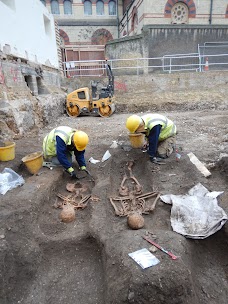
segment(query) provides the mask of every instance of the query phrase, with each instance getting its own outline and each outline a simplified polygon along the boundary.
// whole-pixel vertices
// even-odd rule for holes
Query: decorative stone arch
[[[137,29],[138,23],[138,12],[136,6],[135,6],[132,11],[131,27],[132,31],[135,31]]]
[[[228,4],[227,6],[225,16],[225,18],[228,18]]]
[[[196,8],[195,4],[193,0],[168,0],[165,7],[164,17],[167,18],[171,18],[171,10],[174,5],[178,2],[182,2],[183,3],[187,6],[189,10],[189,14],[188,17],[191,18],[195,18],[196,16]]]
[[[103,29],[99,29],[94,32],[92,36],[91,41],[92,45],[105,45],[108,41],[113,40],[113,36],[111,34],[108,30],[101,28]]]
[[[62,37],[65,43],[65,44],[69,44],[70,43],[68,35],[61,29],[59,29],[60,36]]]

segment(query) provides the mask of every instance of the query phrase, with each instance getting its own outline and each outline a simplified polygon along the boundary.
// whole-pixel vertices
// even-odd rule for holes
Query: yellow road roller
[[[106,85],[100,81],[91,81],[91,88],[87,87],[81,88],[76,90],[72,92],[67,95],[66,104],[66,111],[68,115],[72,117],[72,116],[76,117],[80,115],[91,115],[105,117],[110,117],[115,110],[114,97],[114,77],[110,65],[106,63],[105,66],[108,78],[108,84]]]

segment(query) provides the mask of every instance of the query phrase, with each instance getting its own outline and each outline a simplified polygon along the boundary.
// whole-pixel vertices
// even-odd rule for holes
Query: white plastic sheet
[[[218,204],[216,198],[224,192],[209,192],[202,184],[198,183],[197,185],[190,189],[186,195],[171,195],[173,194],[164,195],[160,197],[163,202],[168,204],[172,204],[171,215],[171,223],[172,229],[178,233],[183,235],[188,238],[198,239],[202,239],[206,238],[221,229],[226,222],[228,218],[226,214],[222,208]]]
[[[103,162],[107,160],[111,157],[111,155],[108,149],[104,154],[101,160],[102,163]],[[99,163],[101,161],[99,160],[97,160],[92,157],[90,157],[89,162],[95,164]]]
[[[114,149],[118,147],[118,142],[116,141],[112,141],[112,143],[110,147],[110,148],[114,148]]]
[[[4,195],[6,192],[10,190],[19,186],[23,185],[25,181],[24,181],[23,177],[17,174],[16,172],[9,168],[5,168],[0,175],[0,194]]]
[[[101,162],[99,161],[101,160],[97,160],[92,157],[90,157],[89,162],[93,163],[94,164]]]
[[[111,155],[108,149],[103,156],[101,161],[103,162],[107,160],[111,157]]]

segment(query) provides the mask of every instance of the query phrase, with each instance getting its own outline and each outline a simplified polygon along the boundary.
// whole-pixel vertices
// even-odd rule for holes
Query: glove
[[[162,163],[163,159],[162,158],[156,157],[150,157],[150,161],[156,164],[165,164],[163,161]]]
[[[75,179],[79,179],[78,178],[73,168],[71,167],[66,170],[66,171],[71,177],[71,178]]]
[[[86,171],[86,166],[82,166],[81,165],[80,170],[84,171],[82,170]]]

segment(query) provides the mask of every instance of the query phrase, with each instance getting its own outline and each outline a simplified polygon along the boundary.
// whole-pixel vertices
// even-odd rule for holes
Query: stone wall
[[[210,71],[200,73],[194,72],[163,74],[154,73],[147,75],[133,75],[115,76],[114,81],[116,112],[137,112],[154,110],[159,111],[167,111],[172,110],[183,111],[191,109],[212,109],[216,108],[223,109],[227,108],[228,97],[228,71]],[[83,77],[82,78],[64,79],[64,87],[68,89],[68,93],[81,87],[90,87],[90,82],[91,78]],[[100,80],[107,83],[107,78],[101,78]],[[99,80],[94,77],[93,80]]]
[[[115,97],[117,112],[137,112],[160,111],[164,112],[175,111],[182,111],[200,109],[200,110],[207,109],[220,109],[222,110],[227,109],[228,101],[228,89],[227,85],[228,81],[228,72],[218,72],[211,71],[207,72],[199,73],[194,72],[188,73],[158,74],[140,75],[136,76],[130,75],[115,77]]]
[[[166,74],[162,73],[156,73],[148,75],[133,75],[115,76],[114,79],[115,94],[118,103],[122,99],[128,100],[129,99],[137,99],[140,94],[144,98],[149,98],[146,96],[152,96],[154,92],[160,94],[163,93],[182,93],[191,94],[192,92],[216,90],[226,93],[228,89],[227,82],[228,84],[228,71],[210,71],[201,73],[195,72]],[[108,80],[107,77],[97,77],[85,77],[68,79],[70,78],[64,78],[62,84],[67,92],[69,93],[82,87],[90,87],[91,84],[91,80],[99,80],[106,84]]]
[[[115,77],[115,82],[119,83],[121,82],[125,84],[125,92],[133,94],[137,92],[150,93],[155,92],[180,92],[185,91],[204,90],[220,88],[224,90],[228,89],[227,85],[228,81],[228,71],[224,72],[220,71],[216,72],[210,71],[209,72],[197,73],[198,72],[186,73],[160,74],[143,75],[135,76],[127,76]],[[116,91],[120,91],[117,84]]]
[[[143,57],[147,58],[156,57],[160,57],[167,54],[172,54],[195,53],[198,51],[198,44],[202,44],[205,42],[226,42],[227,38],[228,30],[227,26],[217,25],[214,26],[188,25],[181,26],[177,25],[147,25],[149,26],[144,26],[142,34],[131,38],[125,37],[118,40],[109,41],[106,46],[106,57],[112,59],[131,58]]]
[[[32,93],[32,95],[38,95],[50,93],[54,90],[59,90],[61,85],[61,80],[62,74],[57,70],[48,68],[44,66],[36,65],[32,63],[28,64],[21,62],[20,58],[16,60],[4,60],[0,61],[0,84],[2,84],[0,91],[0,100],[3,95],[3,91],[7,94],[13,87],[13,91],[18,92],[19,96],[27,96],[28,92]]]
[[[6,58],[0,62],[0,139],[9,140],[16,136],[21,136],[30,131],[43,127],[64,113],[64,106],[66,94],[61,89],[61,75],[58,70],[42,66],[39,66],[32,63],[27,64],[19,59],[15,60]]]
[[[133,112],[182,110],[203,109],[212,109],[216,108],[223,109],[227,108],[227,102],[228,90],[227,86],[228,80],[228,72],[217,72],[210,71],[201,73],[192,72],[184,73],[162,74],[154,73],[147,75],[135,75],[115,76],[114,82],[115,86],[115,93],[116,113],[121,112]],[[23,69],[19,68],[16,63],[5,62],[0,67],[0,100],[0,139],[10,140],[16,136],[22,136],[45,126],[52,121],[57,121],[65,112],[65,106],[66,94],[81,87],[90,86],[91,80],[99,80],[107,83],[107,78],[86,77],[69,79],[62,79],[61,83],[62,89],[54,85],[59,84],[60,79],[53,71],[44,71],[43,81],[48,85],[44,87],[48,90],[48,94],[43,94],[35,95],[23,80],[24,76],[21,71],[29,76],[29,73],[36,78],[34,70],[30,67],[25,65]],[[16,70],[18,74],[12,72]]]
[[[146,26],[144,29],[144,38],[149,44],[145,44],[148,49],[148,57],[157,57],[169,54],[197,53],[198,49],[198,44],[202,45],[206,42],[227,42],[228,28],[227,26],[199,26],[182,26],[171,26]]]

